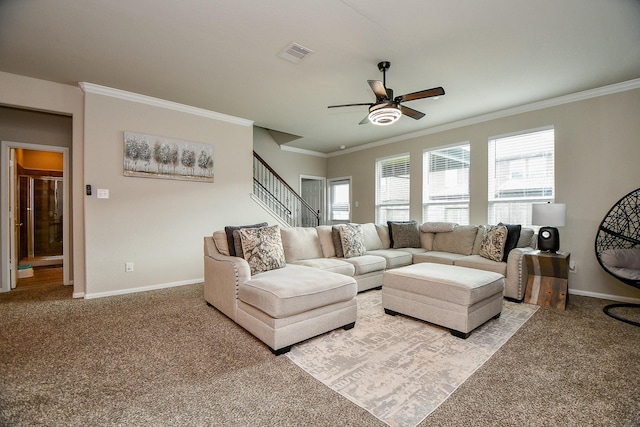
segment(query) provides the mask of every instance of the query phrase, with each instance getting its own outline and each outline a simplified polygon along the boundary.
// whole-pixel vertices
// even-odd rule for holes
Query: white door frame
[[[70,192],[69,177],[69,148],[36,144],[7,141],[2,141],[0,151],[0,182],[9,183],[9,174],[10,164],[9,153],[12,148],[20,148],[30,150],[63,153],[63,284],[70,285],[70,264],[69,260],[70,254],[70,205],[69,200]],[[12,280],[14,284],[17,271],[17,259],[11,259],[14,252],[10,247],[10,233],[14,231],[9,228],[15,228],[15,218],[9,218],[12,213],[9,204],[9,191],[15,192],[15,187],[10,189],[8,185],[2,185],[0,189],[0,221],[1,225],[0,230],[1,244],[0,249],[1,271],[0,280],[0,292],[10,292]]]
[[[326,211],[327,213],[326,206],[326,178],[317,176],[305,175],[300,175],[299,180],[299,194],[302,195],[302,184],[303,180],[307,180],[320,181],[321,185],[321,206],[320,210],[321,220],[321,224],[326,224]]]

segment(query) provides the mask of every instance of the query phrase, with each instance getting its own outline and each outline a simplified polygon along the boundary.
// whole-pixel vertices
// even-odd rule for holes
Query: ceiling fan
[[[401,115],[405,115],[414,119],[419,120],[426,114],[400,104],[409,101],[432,97],[442,96],[446,93],[442,87],[438,87],[411,93],[394,97],[392,89],[386,87],[386,72],[390,67],[390,62],[386,61],[378,62],[378,68],[383,74],[383,81],[375,80],[367,80],[376,97],[376,103],[362,103],[335,105],[327,107],[332,108],[369,105],[369,113],[359,124],[371,123],[383,126],[392,124],[399,119]]]

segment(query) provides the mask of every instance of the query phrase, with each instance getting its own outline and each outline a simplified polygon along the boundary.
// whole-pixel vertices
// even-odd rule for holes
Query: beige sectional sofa
[[[284,260],[282,267],[252,275],[249,263],[242,257],[231,256],[226,231],[218,231],[204,239],[205,300],[265,343],[277,354],[286,352],[293,344],[340,327],[351,328],[356,320],[356,292],[382,287],[383,271],[412,264],[425,262],[455,265],[500,273],[505,277],[504,297],[519,301],[523,299],[526,286],[526,274],[523,270],[522,255],[533,248],[535,243],[533,230],[523,228],[515,248],[509,252],[507,261],[493,261],[481,255],[481,248],[486,226],[464,226],[447,223],[426,223],[421,225],[411,247],[401,247],[403,242],[393,239],[388,225],[368,223],[357,226],[362,230],[364,253],[354,256],[344,256],[336,228],[331,226],[279,228]]]

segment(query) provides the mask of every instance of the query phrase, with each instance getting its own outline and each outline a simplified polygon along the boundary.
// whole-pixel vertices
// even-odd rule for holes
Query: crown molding
[[[481,115],[433,127],[425,130],[409,133],[343,150],[328,153],[326,157],[333,157],[369,149],[393,143],[437,133],[462,127],[511,116],[562,105],[570,103],[608,95],[640,88],[640,78],[598,88],[592,89],[533,103]]]
[[[328,156],[327,154],[311,150],[293,147],[290,146],[280,145],[280,149],[283,151],[295,152],[296,153],[308,155],[315,156],[323,158],[327,158]]]
[[[96,94],[152,106],[176,111],[227,122],[248,127],[253,126],[253,121],[215,112],[208,110],[187,105],[139,94],[85,82],[80,82],[79,85],[84,92]]]

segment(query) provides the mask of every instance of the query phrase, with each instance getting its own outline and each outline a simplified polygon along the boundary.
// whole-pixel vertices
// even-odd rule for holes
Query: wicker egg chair
[[[598,230],[595,243],[595,251],[599,263],[606,272],[622,282],[633,287],[640,288],[640,188],[622,197],[608,212],[601,223]],[[640,326],[639,322],[626,318],[612,312],[611,309],[622,307],[640,308],[640,304],[628,303],[618,303],[605,306],[603,310],[606,314],[616,319],[636,326]]]

